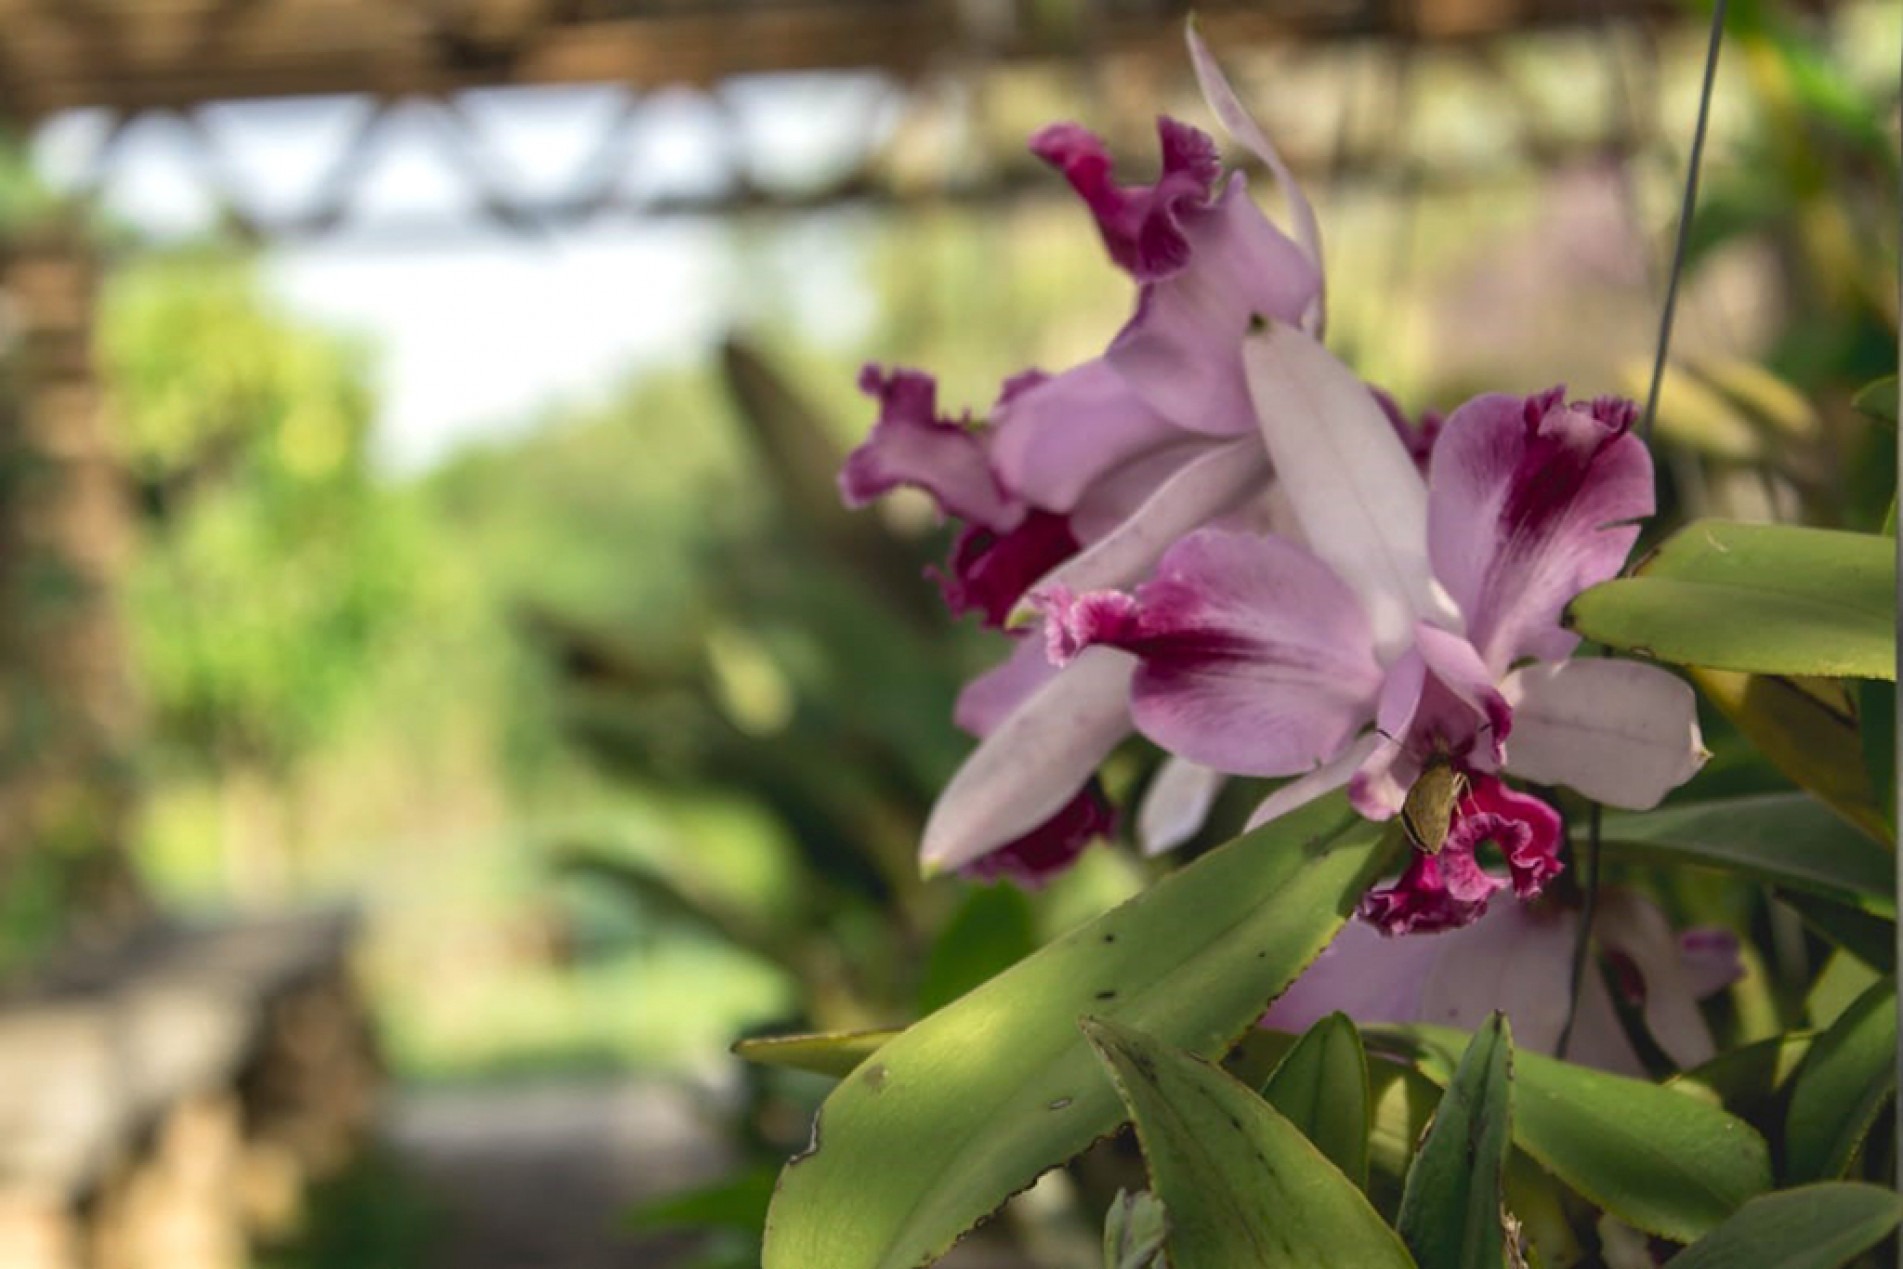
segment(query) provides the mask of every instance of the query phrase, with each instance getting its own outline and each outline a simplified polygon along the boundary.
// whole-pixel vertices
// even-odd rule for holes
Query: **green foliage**
[[[1167,1213],[1161,1201],[1147,1191],[1129,1192],[1119,1190],[1106,1214],[1104,1237],[1104,1269],[1168,1269],[1164,1246],[1168,1232]]]
[[[1031,905],[1022,891],[1008,883],[972,889],[949,920],[933,945],[919,990],[919,1013],[929,1014],[979,986],[1035,950],[1037,941]]]
[[[1843,1178],[1886,1101],[1896,1095],[1897,1003],[1894,979],[1886,979],[1873,985],[1816,1038],[1793,1079],[1785,1138],[1784,1176],[1793,1183]]]
[[[1134,1122],[1154,1187],[1169,1217],[1168,1252],[1172,1269],[1297,1269],[1322,1263],[1407,1269],[1413,1262],[1399,1239],[1356,1187],[1286,1118],[1242,1084],[1208,1062],[1129,1026],[1087,1017],[1082,1024]]]
[[[165,737],[179,753],[281,768],[327,734],[366,677],[385,639],[422,595],[415,531],[402,507],[372,482],[366,445],[373,398],[367,357],[353,344],[274,312],[244,262],[204,251],[147,261],[117,277],[102,307],[100,343],[126,448],[148,512],[147,544],[135,564],[128,591],[141,676]]]
[[[1122,1115],[1072,1020],[1087,1013],[1134,1025],[1200,1054],[1220,1053],[1328,942],[1388,852],[1381,829],[1352,815],[1334,795],[1205,856],[1124,905],[1073,931],[895,1038],[835,1089],[819,1112],[815,1150],[787,1166],[767,1225],[765,1264],[771,1269],[913,1266],[936,1255],[1004,1199],[1116,1126]]]
[[[1680,531],[1628,577],[1605,583],[1581,594],[1568,608],[1569,623],[1592,640],[1678,664],[1763,674],[1894,679],[1896,671],[1896,567],[1894,542],[1884,537],[1787,526],[1700,521]]]
[[[1650,1233],[1689,1242],[1712,1229],[1749,1199],[1771,1187],[1771,1159],[1764,1139],[1741,1119],[1674,1089],[1586,1068],[1521,1051],[1514,1063],[1513,1135],[1516,1145],[1562,1182],[1615,1217]],[[1368,1035],[1444,1088],[1452,1081],[1467,1037],[1440,1026],[1369,1027]]]
[[[1496,1013],[1470,1042],[1448,1084],[1408,1174],[1397,1221],[1398,1231],[1422,1269],[1504,1269],[1509,1238],[1504,1221],[1504,1176],[1511,1145],[1513,1057],[1510,1033],[1503,1015]]]
[[[1357,1030],[1346,1016],[1336,1012],[1316,1023],[1281,1060],[1262,1089],[1264,1099],[1302,1132],[1333,1165],[1358,1186],[1366,1186],[1370,1105],[1371,1099],[1367,1058]]]
[[[1802,794],[1771,794],[1711,802],[1677,804],[1646,813],[1610,812],[1603,817],[1601,831],[1605,847],[1619,857],[1658,864],[1686,864],[1720,869],[1781,887],[1787,887],[1893,918],[1895,914],[1895,855]]]
[[[1903,1216],[1903,1204],[1892,1191],[1869,1185],[1832,1183],[1801,1186],[1753,1198],[1708,1235],[1667,1262],[1668,1269],[1838,1269],[1887,1238]]]

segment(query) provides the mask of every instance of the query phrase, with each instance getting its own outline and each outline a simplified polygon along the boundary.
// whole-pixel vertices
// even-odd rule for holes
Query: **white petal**
[[[1631,661],[1583,657],[1560,663],[1532,665],[1508,675],[1501,688],[1514,712],[1504,768],[1510,773],[1539,783],[1562,784],[1605,804],[1635,810],[1649,809],[1692,776],[1709,756],[1702,745],[1692,688],[1663,669]]]
[[[1715,1046],[1697,1002],[1696,984],[1682,957],[1680,942],[1663,913],[1644,896],[1610,887],[1602,893],[1594,927],[1597,940],[1606,951],[1619,953],[1631,961],[1644,985],[1643,1019],[1653,1039],[1682,1069],[1698,1065],[1715,1056]]]
[[[1198,84],[1208,105],[1227,131],[1267,167],[1287,202],[1295,225],[1295,238],[1320,275],[1324,270],[1318,218],[1293,174],[1267,136],[1246,109],[1206,45],[1192,20],[1185,29],[1188,47]],[[1303,328],[1319,336],[1325,320],[1325,288],[1318,292],[1311,311],[1303,320]]]
[[[1358,738],[1346,747],[1341,754],[1310,772],[1281,786],[1260,803],[1247,822],[1244,831],[1251,831],[1343,786],[1380,741],[1377,736],[1370,734]]]
[[[1383,662],[1390,662],[1412,643],[1414,623],[1421,619],[1459,630],[1458,615],[1433,579],[1427,548],[1427,491],[1415,465],[1367,386],[1312,338],[1273,321],[1244,338],[1245,371],[1260,429],[1280,485],[1285,488],[1311,549],[1332,566],[1363,600]]]
[[[1144,578],[1171,545],[1258,492],[1270,476],[1263,448],[1254,436],[1215,445],[1177,470],[1130,517],[1110,533],[1038,580],[1025,592],[1031,596],[1060,586],[1076,594],[1128,588]],[[1040,618],[1029,602],[1021,602],[1007,622],[1014,627]]]
[[[1223,773],[1182,758],[1171,757],[1165,761],[1143,796],[1137,823],[1138,840],[1145,855],[1161,854],[1186,842],[1200,830],[1216,797],[1227,778]]]
[[[975,749],[941,794],[926,823],[920,857],[928,874],[951,870],[1006,844],[1035,827],[1062,807],[1130,729],[1128,699],[1136,659],[1116,649],[1097,647],[1085,651],[1007,717]]]

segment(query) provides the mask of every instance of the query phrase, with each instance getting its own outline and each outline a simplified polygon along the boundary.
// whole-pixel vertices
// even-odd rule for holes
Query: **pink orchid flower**
[[[923,490],[962,525],[940,583],[950,607],[1003,629],[1032,587],[1128,587],[1146,577],[1168,545],[1208,522],[1262,523],[1270,475],[1242,368],[1241,342],[1254,315],[1265,313],[1319,331],[1324,311],[1319,234],[1311,207],[1192,29],[1189,49],[1207,100],[1228,129],[1267,165],[1288,198],[1297,237],[1285,236],[1250,200],[1240,172],[1224,177],[1214,141],[1185,123],[1159,119],[1162,171],[1152,186],[1119,185],[1101,140],[1075,124],[1055,124],[1033,137],[1032,150],[1062,171],[1093,215],[1109,255],[1139,284],[1136,312],[1103,355],[1052,377],[1031,370],[1006,382],[986,424],[939,413],[934,380],[918,371],[866,369],[860,384],[881,403],[878,422],[840,474],[847,504],[860,505],[903,485]],[[941,797],[927,826],[922,853],[928,871],[956,867],[1035,880],[1069,860],[1107,821],[1091,782],[1098,765],[1128,733],[1129,659],[1107,654],[1058,669],[1048,664],[1034,638],[1018,637],[1014,653],[967,688],[954,719],[983,742]],[[1155,783],[1139,825],[1152,843],[1171,844],[1193,832],[1221,780],[1217,772],[1175,760]]]
[[[1247,776],[1297,776],[1258,808],[1258,824],[1343,784],[1360,813],[1381,820],[1400,812],[1412,784],[1433,766],[1450,766],[1468,781],[1440,849],[1418,851],[1398,883],[1365,896],[1360,915],[1388,933],[1425,932],[1473,923],[1501,888],[1531,899],[1560,868],[1558,812],[1501,782],[1502,772],[1541,784],[1563,784],[1609,805],[1646,810],[1695,772],[1704,759],[1691,689],[1663,669],[1633,662],[1569,657],[1579,641],[1559,620],[1571,597],[1618,572],[1653,504],[1652,464],[1624,401],[1568,405],[1558,390],[1527,398],[1481,396],[1451,413],[1438,433],[1425,479],[1368,388],[1306,333],[1266,322],[1245,340],[1244,360],[1262,437],[1298,524],[1301,539],[1204,528],[1175,543],[1136,592],[1040,590],[1055,661],[1132,657],[1131,710],[1136,728],[1168,751],[1218,771]],[[1489,840],[1501,850],[1507,876],[1484,867],[1478,849]]]
[[[1300,1033],[1331,1012],[1340,1011],[1361,1024],[1428,1022],[1470,1031],[1478,1029],[1495,1009],[1509,1014],[1515,1046],[1554,1055],[1571,1010],[1572,967],[1579,917],[1574,911],[1550,905],[1513,904],[1496,907],[1468,927],[1404,941],[1385,938],[1365,923],[1351,923],[1268,1011],[1261,1024],[1272,1029]],[[1714,1057],[1715,1047],[1697,1002],[1742,977],[1736,938],[1727,931],[1706,927],[1675,934],[1658,906],[1636,892],[1611,887],[1602,894],[1594,925],[1594,940],[1613,968],[1615,986],[1658,1048],[1683,1070]],[[1612,994],[1598,972],[1586,973],[1567,1057],[1576,1062],[1637,1077],[1647,1073],[1619,1018]]]

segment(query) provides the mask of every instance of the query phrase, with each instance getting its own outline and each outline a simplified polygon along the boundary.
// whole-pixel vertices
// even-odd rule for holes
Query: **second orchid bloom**
[[[1319,343],[1323,298],[1318,235],[1307,203],[1192,31],[1191,54],[1213,112],[1282,182],[1297,228],[1285,236],[1249,201],[1239,174],[1223,181],[1214,142],[1185,124],[1162,120],[1163,172],[1153,187],[1117,186],[1101,144],[1073,124],[1044,130],[1032,148],[1062,170],[1094,215],[1110,255],[1139,285],[1135,313],[1103,356],[1053,377],[1030,372],[1008,381],[987,425],[940,416],[929,376],[869,370],[863,384],[881,403],[879,423],[841,478],[855,504],[902,484],[923,488],[964,525],[941,583],[953,610],[974,612],[1013,643],[998,668],[969,685],[957,721],[982,741],[935,806],[922,844],[925,865],[1034,879],[1066,863],[1111,820],[1094,772],[1133,727],[1171,755],[1143,810],[1145,844],[1159,849],[1189,836],[1225,776],[1288,777],[1255,813],[1258,824],[1343,785],[1362,816],[1392,819],[1427,772],[1448,773],[1445,839],[1421,843],[1399,879],[1364,896],[1359,915],[1386,934],[1440,931],[1474,923],[1499,891],[1530,899],[1561,869],[1559,813],[1501,777],[1569,788],[1616,807],[1651,808],[1704,760],[1690,688],[1655,666],[1576,655],[1577,640],[1559,621],[1575,594],[1619,572],[1653,503],[1653,468],[1626,401],[1567,402],[1561,392],[1474,398],[1432,430],[1415,430]],[[1483,866],[1484,842],[1499,848],[1500,867]]]

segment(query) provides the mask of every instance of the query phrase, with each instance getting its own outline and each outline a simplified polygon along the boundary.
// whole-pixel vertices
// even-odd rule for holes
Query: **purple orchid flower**
[[[1530,398],[1480,396],[1449,415],[1435,440],[1426,479],[1368,388],[1304,332],[1266,322],[1245,341],[1245,363],[1262,436],[1298,523],[1301,539],[1203,528],[1175,544],[1136,592],[1043,589],[1033,599],[1047,615],[1050,653],[1060,664],[1117,650],[1134,658],[1130,704],[1137,729],[1170,752],[1231,775],[1300,777],[1273,793],[1254,816],[1259,824],[1345,783],[1354,807],[1373,820],[1393,817],[1424,772],[1447,766],[1467,779],[1445,840],[1417,853],[1398,883],[1365,896],[1359,914],[1387,933],[1441,931],[1477,921],[1500,888],[1531,899],[1561,867],[1559,814],[1538,799],[1505,787],[1500,774],[1569,787],[1611,805],[1646,810],[1694,773],[1704,758],[1691,689],[1663,669],[1627,661],[1568,658],[1579,640],[1558,619],[1572,596],[1618,572],[1653,504],[1652,466],[1626,401],[1568,405],[1559,389]],[[1477,850],[1489,840],[1501,849],[1507,876],[1483,868]]]
[[[1299,1033],[1337,1009],[1362,1024],[1426,1022],[1475,1031],[1495,1009],[1509,1014],[1516,1046],[1553,1055],[1570,1010],[1572,964],[1579,920],[1577,913],[1555,905],[1501,905],[1465,928],[1405,941],[1387,939],[1363,923],[1351,923],[1262,1018],[1262,1026]],[[1602,893],[1593,937],[1613,967],[1615,984],[1660,1049],[1683,1069],[1714,1057],[1713,1040],[1696,1003],[1742,977],[1737,938],[1721,928],[1699,928],[1676,935],[1658,906],[1636,892],[1611,887]],[[1585,975],[1568,1058],[1583,1064],[1641,1077],[1646,1071],[1619,1021],[1612,994],[1599,974]]]
[[[1267,459],[1249,402],[1240,349],[1252,317],[1263,312],[1319,332],[1324,311],[1319,234],[1311,207],[1192,29],[1189,49],[1206,98],[1226,127],[1267,165],[1288,199],[1297,237],[1286,236],[1250,201],[1240,172],[1224,177],[1214,141],[1185,123],[1159,119],[1162,171],[1152,186],[1121,186],[1102,141],[1076,124],[1055,124],[1034,136],[1031,149],[1062,172],[1092,213],[1110,257],[1138,283],[1137,311],[1102,356],[1051,377],[1032,370],[1007,381],[985,424],[939,414],[934,380],[918,371],[866,369],[860,384],[881,403],[878,423],[840,475],[847,504],[860,505],[902,485],[921,489],[962,526],[939,581],[949,605],[999,629],[1027,624],[1021,599],[1035,587],[1116,588],[1143,580],[1171,542],[1210,522],[1277,527]],[[1028,835],[1039,859],[1074,858],[1075,832],[1062,850],[1049,848],[1054,823],[1101,828],[1103,816],[1082,814],[1079,798],[1101,805],[1089,784],[1098,765],[1128,733],[1129,658],[1108,651],[1059,670],[1041,667],[1036,641],[1019,633],[1014,653],[967,688],[956,719],[982,743],[942,795],[926,828],[922,854],[927,869],[966,868],[995,852],[1023,857]],[[1152,845],[1171,845],[1194,832],[1222,777],[1187,760],[1172,760],[1146,800],[1139,830]],[[1011,876],[1046,874],[1006,862]]]

